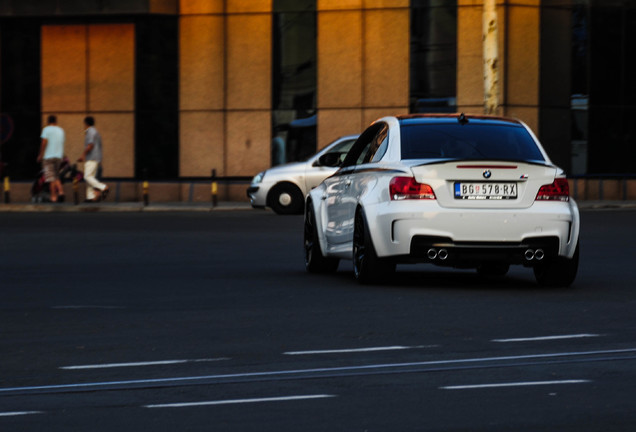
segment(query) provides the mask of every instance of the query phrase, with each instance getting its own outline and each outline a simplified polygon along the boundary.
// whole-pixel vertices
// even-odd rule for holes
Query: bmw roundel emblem
[[[485,170],[483,173],[483,177],[487,179],[489,179],[490,178],[492,174],[490,170]]]

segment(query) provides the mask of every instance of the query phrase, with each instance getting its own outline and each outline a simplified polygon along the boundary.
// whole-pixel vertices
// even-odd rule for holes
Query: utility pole
[[[499,70],[498,37],[497,10],[496,4],[497,0],[484,0],[483,9],[483,55],[484,77],[484,110],[485,114],[496,114],[499,103]]]

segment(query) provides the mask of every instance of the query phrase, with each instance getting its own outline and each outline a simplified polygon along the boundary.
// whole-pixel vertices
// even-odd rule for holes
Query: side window
[[[383,126],[380,124],[374,124],[364,131],[353,145],[351,149],[345,158],[343,163],[343,167],[358,165],[358,164],[363,163],[376,136],[379,129]]]
[[[374,141],[370,150],[369,158],[370,162],[377,162],[383,157],[387,150],[389,138],[388,135],[388,125],[384,124],[382,128],[378,133],[374,139]]]

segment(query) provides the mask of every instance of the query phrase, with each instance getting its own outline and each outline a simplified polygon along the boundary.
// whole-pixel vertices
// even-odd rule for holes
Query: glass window
[[[316,0],[274,0],[273,20],[272,97],[272,165],[293,161],[304,160],[316,152],[316,89],[317,85],[316,36]]]
[[[438,112],[456,112],[457,31],[457,0],[411,0],[410,56],[410,111],[415,113]]]
[[[442,124],[403,124],[400,129],[402,159],[482,159],[543,162],[545,160],[530,134],[523,127],[510,124],[499,124],[471,123],[464,125],[449,122]]]

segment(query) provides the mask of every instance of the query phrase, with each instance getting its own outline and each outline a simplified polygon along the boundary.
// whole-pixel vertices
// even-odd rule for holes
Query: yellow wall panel
[[[482,24],[482,8],[480,4],[478,7],[458,7],[457,30],[457,102],[458,106],[479,106],[483,107],[484,98],[483,69]]]
[[[264,12],[267,13],[272,11],[272,0],[227,0],[227,13],[260,13]]]
[[[409,0],[364,0],[363,6],[368,9],[377,8],[409,8]]]
[[[318,149],[322,149],[335,139],[342,136],[353,134],[358,134],[362,132],[366,126],[363,122],[363,117],[362,110],[358,109],[323,109],[318,111],[317,145]]]
[[[180,14],[184,15],[187,14],[219,14],[223,13],[224,5],[224,0],[180,0]]]
[[[180,144],[179,148],[180,176],[210,176],[212,168],[216,170],[218,176],[225,175],[224,168],[224,112],[185,112],[180,114]]]
[[[272,46],[271,33],[271,14],[247,14],[245,15],[231,15],[227,17],[228,34],[227,47],[227,109],[271,109],[271,50]]]
[[[89,111],[134,111],[134,24],[105,24],[89,26]]]
[[[390,10],[374,10],[364,12],[364,92],[364,107],[407,107],[409,103],[409,9],[392,9]]]
[[[508,13],[509,19],[508,26],[507,73],[506,77],[507,83],[507,105],[539,105],[539,76],[540,54],[539,50],[540,26],[540,11],[538,7],[516,7],[510,6]]]
[[[318,108],[344,108],[361,107],[362,103],[362,15],[360,11],[344,11],[340,12],[318,12],[318,79]]]
[[[135,165],[134,152],[134,113],[102,113],[93,115],[96,123],[95,126],[101,134],[103,145],[103,175],[106,177],[134,177],[134,169]]]
[[[365,128],[369,126],[372,122],[380,118],[387,116],[392,116],[408,114],[409,110],[408,105],[407,107],[387,108],[377,108],[367,109],[363,110],[363,127]]]
[[[336,10],[340,10],[361,9],[363,4],[363,0],[317,0],[317,11]]]
[[[56,112],[85,110],[87,106],[86,93],[86,35],[87,27],[82,25],[44,25],[41,32],[41,99],[43,112],[52,113]]]
[[[269,109],[260,111],[237,111],[227,112],[227,135],[226,139],[227,145],[227,171],[224,175],[233,176],[251,176],[271,166],[270,144],[271,140],[271,115]]]
[[[185,110],[223,109],[224,104],[224,29],[223,18],[219,16],[205,15],[207,16],[192,16],[182,17],[180,21],[180,109]]]

